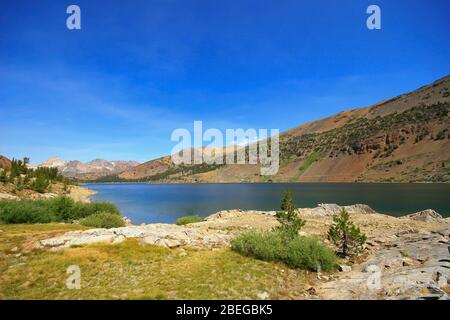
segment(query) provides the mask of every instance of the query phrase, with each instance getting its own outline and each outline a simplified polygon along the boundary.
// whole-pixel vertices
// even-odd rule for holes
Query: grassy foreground
[[[117,245],[98,244],[85,247],[72,248],[57,252],[41,251],[34,250],[27,253],[26,248],[33,239],[43,238],[73,230],[87,228],[77,225],[52,223],[32,225],[0,225],[0,299],[257,299],[262,292],[268,292],[270,299],[297,299],[302,297],[308,277],[307,271],[289,269],[285,265],[244,257],[228,249],[214,251],[206,250],[198,250],[168,249],[156,246],[142,245],[136,240],[129,240]],[[67,277],[66,270],[71,265],[78,265],[81,270],[81,290],[68,289],[65,284]]]

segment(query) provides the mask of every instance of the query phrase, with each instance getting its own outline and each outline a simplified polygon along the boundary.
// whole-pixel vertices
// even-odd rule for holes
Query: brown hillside
[[[155,175],[164,172],[173,166],[170,156],[160,158],[150,161],[146,162],[134,167],[119,174],[119,177],[123,179],[140,179],[146,177]]]
[[[259,166],[242,165],[204,166],[200,168],[193,166],[188,170],[174,166],[167,157],[151,161],[123,173],[120,177],[130,179],[145,179],[162,182],[250,182],[275,181],[294,182],[298,181],[317,182],[353,182],[357,181],[382,182],[388,181],[397,182],[431,181],[440,182],[450,181],[450,75],[421,88],[381,102],[369,107],[344,111],[332,116],[305,124],[287,131],[280,136],[280,169],[277,175],[269,177],[259,176]]]
[[[169,170],[173,170],[175,174],[179,175],[179,171],[176,167],[172,162],[170,156],[167,156],[146,162],[131,169],[125,171],[118,175],[119,178],[124,179],[141,179],[152,176],[163,174]],[[199,148],[191,148],[190,150],[193,158],[195,153],[199,151]],[[230,151],[233,147],[223,147],[223,154]],[[208,149],[208,150],[212,154],[216,154],[217,150],[216,148]],[[194,168],[196,166],[186,166],[185,171],[190,172],[190,168]],[[202,149],[206,152],[207,148],[203,147]]]

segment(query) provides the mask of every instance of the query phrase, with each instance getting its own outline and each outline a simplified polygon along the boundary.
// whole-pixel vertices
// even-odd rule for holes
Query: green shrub
[[[284,195],[282,200],[281,209],[276,216],[281,225],[274,228],[268,232],[260,232],[252,231],[244,233],[232,240],[232,250],[236,251],[244,255],[267,261],[281,262],[292,268],[299,268],[316,271],[327,271],[333,269],[336,264],[336,257],[332,250],[326,247],[317,238],[299,236],[298,232],[304,226],[305,222],[298,216],[291,192],[287,191]]]
[[[259,232],[252,231],[241,234],[232,241],[232,250],[240,253],[246,256],[250,256],[265,261],[281,262],[292,268],[298,268],[316,271],[327,271],[333,269],[336,264],[336,257],[332,250],[323,245],[317,238],[299,236],[288,239],[279,232],[275,231],[265,232]]]
[[[103,228],[114,228],[121,227],[125,226],[125,222],[121,216],[114,213],[106,212],[99,212],[101,213],[96,213],[89,216],[81,220],[80,219],[80,224],[86,226],[90,227]]]
[[[344,208],[340,214],[333,217],[334,224],[330,228],[328,232],[328,237],[338,248],[338,253],[343,256],[347,256],[352,255],[359,253],[362,249],[364,244],[367,239],[365,234],[361,232],[359,228],[351,221],[348,213]]]
[[[445,139],[446,135],[446,133],[448,130],[449,129],[445,129],[441,131],[437,133],[437,134],[434,140],[441,140]]]
[[[184,225],[192,223],[194,223],[202,221],[202,218],[197,215],[192,215],[194,216],[187,216],[179,218],[176,220],[176,224],[179,225]]]
[[[68,197],[59,197],[48,200],[49,210],[50,210],[55,213],[56,219],[56,220],[61,221],[69,221],[73,219],[77,219],[74,215],[74,209],[75,205],[76,205],[74,200]]]
[[[95,202],[89,203],[77,202],[67,197],[57,197],[52,199],[40,200],[0,200],[0,221],[4,223],[14,224],[15,223],[37,223],[60,222],[69,222],[75,220],[79,220],[97,213],[104,212],[108,212],[120,217],[120,211],[113,203]]]
[[[13,224],[24,223],[47,223],[57,221],[53,213],[49,209],[48,211],[48,206],[45,200],[38,200],[34,201],[30,200],[19,201],[13,200],[2,200],[0,203],[0,221],[3,223]]]
[[[108,212],[112,214],[120,215],[120,210],[114,204],[106,202],[94,202],[90,203],[76,202],[73,207],[70,211],[71,218],[76,220],[84,218],[100,212]]]

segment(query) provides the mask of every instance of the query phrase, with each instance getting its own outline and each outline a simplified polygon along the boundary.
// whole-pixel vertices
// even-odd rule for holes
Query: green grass
[[[78,220],[100,212],[108,212],[117,215],[121,215],[119,210],[113,203],[99,202],[87,203],[77,202],[67,197],[59,197],[45,200],[0,200],[0,222],[9,224],[24,223],[38,223],[61,222],[68,222],[74,220]]]
[[[311,153],[303,162],[301,166],[300,166],[298,170],[299,170],[300,174],[302,174],[315,162],[319,160],[321,155],[320,152],[314,151],[316,152]]]
[[[100,244],[76,248],[71,248],[56,252],[34,250],[28,253],[22,250],[31,239],[44,238],[67,231],[85,228],[78,225],[54,224],[44,225],[0,225],[0,299],[256,299],[259,293],[266,291],[272,299],[301,299],[309,276],[305,271],[290,269],[279,263],[261,261],[241,255],[226,248],[218,250],[196,250],[170,249],[149,245],[141,245],[137,240],[128,240],[118,244]],[[66,270],[71,265],[79,265],[81,272],[81,290],[69,290],[65,284],[67,277]],[[13,247],[18,247],[19,251],[12,251]]]
[[[200,216],[196,215],[192,215],[194,216],[187,216],[179,218],[176,220],[176,224],[179,225],[185,225],[187,224],[199,222],[203,220]]]
[[[266,261],[281,262],[292,268],[298,268],[315,271],[327,271],[331,270],[335,267],[337,259],[333,251],[322,244],[318,239],[310,237],[295,237],[291,239],[287,239],[279,232],[274,231],[266,232],[260,232],[250,231],[240,235],[232,241],[232,249],[246,256],[254,257]]]

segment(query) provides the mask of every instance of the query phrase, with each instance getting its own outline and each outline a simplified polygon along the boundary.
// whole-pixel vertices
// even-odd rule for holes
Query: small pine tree
[[[11,162],[11,170],[10,177],[13,178],[17,177],[23,174],[27,174],[28,168],[27,170],[27,165],[29,162],[29,158],[24,158],[24,160],[17,160],[13,158]]]
[[[25,175],[24,179],[23,180],[23,184],[25,188],[28,188],[30,183],[30,179],[29,175]]]
[[[305,221],[298,217],[298,215],[296,212],[296,206],[292,198],[292,194],[290,190],[284,193],[281,205],[281,210],[283,211],[278,211],[276,215],[277,219],[281,225],[275,228],[285,236],[289,238],[293,238],[297,236],[299,231],[304,225]]]
[[[350,219],[349,213],[344,209],[340,212],[341,213],[333,218],[333,224],[330,228],[328,232],[328,239],[334,243],[338,248],[340,255],[345,256],[353,255],[359,253],[362,249],[364,244],[367,239],[365,234],[360,231],[359,227],[355,226],[353,222]]]
[[[24,178],[23,180],[22,176],[18,176],[16,179],[15,184],[16,184],[15,189],[16,187],[17,191],[21,191],[23,190],[25,186],[24,185]]]
[[[31,185],[31,189],[32,189],[37,192],[42,193],[44,193],[48,187],[49,186],[49,182],[44,176],[40,175],[38,176],[37,176],[35,180]]]
[[[69,188],[66,180],[64,180],[63,183],[63,194],[67,195],[68,193],[69,195],[70,190]]]
[[[4,169],[0,169],[0,183],[5,183],[9,182],[8,176],[6,170]]]

